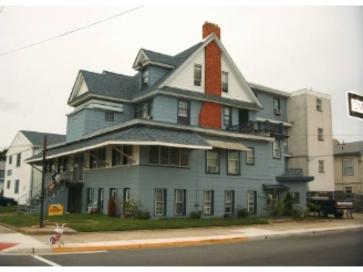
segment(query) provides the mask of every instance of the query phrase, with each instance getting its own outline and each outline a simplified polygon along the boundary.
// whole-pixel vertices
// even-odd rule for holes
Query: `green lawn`
[[[268,224],[267,220],[263,219],[250,217],[244,218],[219,218],[201,219],[181,218],[159,219],[140,220],[136,219],[124,219],[102,215],[70,214],[67,215],[47,217],[46,220],[50,222],[56,222],[60,224],[66,223],[67,226],[81,232],[106,231],[146,230],[149,229],[171,229],[186,228],[201,227],[220,226],[241,225]],[[2,222],[17,227],[25,227],[39,224],[39,215],[27,215],[11,213],[0,215],[0,222]]]
[[[17,206],[0,206],[0,215],[5,213],[9,213],[16,212],[17,208]]]

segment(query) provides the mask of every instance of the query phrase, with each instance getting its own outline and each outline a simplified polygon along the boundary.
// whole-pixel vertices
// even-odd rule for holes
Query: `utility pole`
[[[45,184],[45,179],[46,161],[46,157],[47,141],[47,137],[48,136],[44,135],[43,144],[43,151],[42,170],[42,174],[41,191],[41,195],[40,218],[39,227],[42,228],[44,227],[44,208],[45,192],[45,188],[44,190]]]

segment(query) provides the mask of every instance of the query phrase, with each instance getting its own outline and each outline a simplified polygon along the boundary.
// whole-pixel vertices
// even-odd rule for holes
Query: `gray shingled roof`
[[[133,142],[137,141],[144,142],[160,142],[174,144],[178,144],[196,146],[202,146],[209,147],[208,143],[200,136],[193,132],[188,132],[166,129],[146,127],[132,127],[127,129],[115,131],[111,133],[107,133],[99,136],[81,140],[54,147],[47,150],[47,157],[84,148],[110,141],[120,141]],[[42,155],[38,154],[27,160],[40,159]]]
[[[172,69],[153,85],[146,89],[140,92],[138,83],[139,73],[138,73],[133,76],[129,76],[106,71],[102,73],[98,73],[82,70],[79,71],[83,76],[90,93],[116,98],[129,99],[139,95],[143,95],[147,92],[155,89],[176,69],[194,52],[203,44],[200,42],[174,56],[171,56],[149,50],[143,49],[151,61],[173,65],[175,69]],[[88,94],[83,94],[83,95],[76,97],[71,100],[69,98],[69,103],[70,103]]]
[[[65,135],[49,133],[40,132],[32,131],[27,131],[21,130],[20,132],[34,145],[42,145],[44,136],[45,134],[47,137],[47,144],[50,145],[58,144],[59,143],[64,142],[66,141],[66,137]]]
[[[334,155],[356,154],[363,154],[363,141],[356,141],[358,142],[344,143],[344,144],[336,142],[334,144]]]

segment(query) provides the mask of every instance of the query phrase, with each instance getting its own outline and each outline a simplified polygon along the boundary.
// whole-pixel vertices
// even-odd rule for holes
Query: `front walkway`
[[[38,235],[28,236],[17,233],[10,233],[22,239],[22,244],[2,250],[2,252],[24,252],[31,253],[32,248],[36,248],[36,253],[46,252],[47,247],[49,252],[62,252],[85,251],[108,250],[140,248],[198,245],[205,244],[220,243],[242,241],[250,239],[264,239],[273,237],[306,234],[318,232],[344,230],[363,228],[363,214],[355,214],[353,220],[347,219],[326,219],[296,222],[274,223],[266,225],[220,227],[197,228],[193,229],[151,230],[82,233],[70,234],[64,234],[64,246],[51,248],[48,243],[49,235]],[[6,241],[3,238],[6,233],[0,235],[0,242],[15,241],[9,237]]]

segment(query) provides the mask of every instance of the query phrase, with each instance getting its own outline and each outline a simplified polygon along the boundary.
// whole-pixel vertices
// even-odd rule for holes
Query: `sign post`
[[[40,220],[39,224],[40,228],[43,228],[44,226],[44,209],[45,191],[45,179],[46,161],[46,155],[47,141],[47,137],[48,136],[44,135],[43,144],[43,151],[42,170],[42,175],[41,190],[41,194],[40,213]]]

